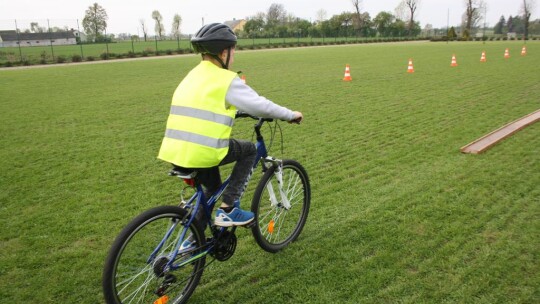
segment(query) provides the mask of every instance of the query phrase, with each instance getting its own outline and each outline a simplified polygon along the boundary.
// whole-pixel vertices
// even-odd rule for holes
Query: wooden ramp
[[[461,148],[460,151],[463,153],[467,153],[478,154],[483,152],[498,142],[507,137],[513,134],[527,126],[536,122],[540,120],[540,109],[536,111],[504,126],[476,140]]]

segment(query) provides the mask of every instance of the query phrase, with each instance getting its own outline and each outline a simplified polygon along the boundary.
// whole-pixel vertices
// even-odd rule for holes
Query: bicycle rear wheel
[[[170,303],[185,303],[194,291],[204,270],[205,260],[204,250],[205,242],[204,233],[194,221],[188,228],[174,262],[178,269],[172,270],[166,266],[173,256],[175,246],[182,234],[188,211],[179,207],[171,206],[160,206],[142,213],[123,229],[114,242],[106,259],[103,274],[103,292],[107,303],[154,303],[157,299],[167,297]],[[195,259],[199,254],[200,258]]]
[[[261,179],[254,193],[251,210],[255,215],[255,224],[252,228],[253,235],[259,246],[266,251],[274,253],[285,247],[290,243],[297,239],[303,228],[307,219],[310,205],[310,186],[308,176],[305,169],[297,162],[293,160],[283,160],[282,166],[283,174],[283,190],[290,204],[290,208],[286,208],[282,201],[275,172],[275,167],[268,169]]]

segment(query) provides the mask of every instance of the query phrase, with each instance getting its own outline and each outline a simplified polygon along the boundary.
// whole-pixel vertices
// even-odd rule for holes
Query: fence
[[[179,37],[175,39],[161,40],[154,36],[148,37],[146,41],[137,35],[122,34],[120,39],[116,39],[103,43],[86,43],[84,35],[80,30],[79,20],[46,20],[0,21],[0,67],[5,66],[42,64],[101,60],[190,53],[193,51],[188,37]],[[237,49],[247,49],[272,48],[282,47],[358,43],[383,42],[428,39],[423,37],[368,37],[370,38],[356,36],[350,31],[338,31],[334,37],[317,37],[303,36],[299,33],[291,37],[241,38],[238,42]]]

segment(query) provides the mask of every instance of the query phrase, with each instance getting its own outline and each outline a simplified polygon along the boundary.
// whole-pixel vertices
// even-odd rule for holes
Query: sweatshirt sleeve
[[[285,107],[280,106],[261,96],[237,77],[232,81],[226,96],[226,101],[230,104],[234,106],[239,110],[255,116],[266,118],[274,118],[289,121],[294,120],[294,112]]]

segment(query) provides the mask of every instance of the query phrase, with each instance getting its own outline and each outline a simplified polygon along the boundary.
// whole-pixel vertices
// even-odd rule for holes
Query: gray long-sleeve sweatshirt
[[[237,77],[232,81],[225,98],[228,103],[234,106],[239,110],[255,116],[266,118],[273,118],[291,121],[294,117],[294,112],[285,107],[276,104],[266,98],[261,96],[239,78]]]

